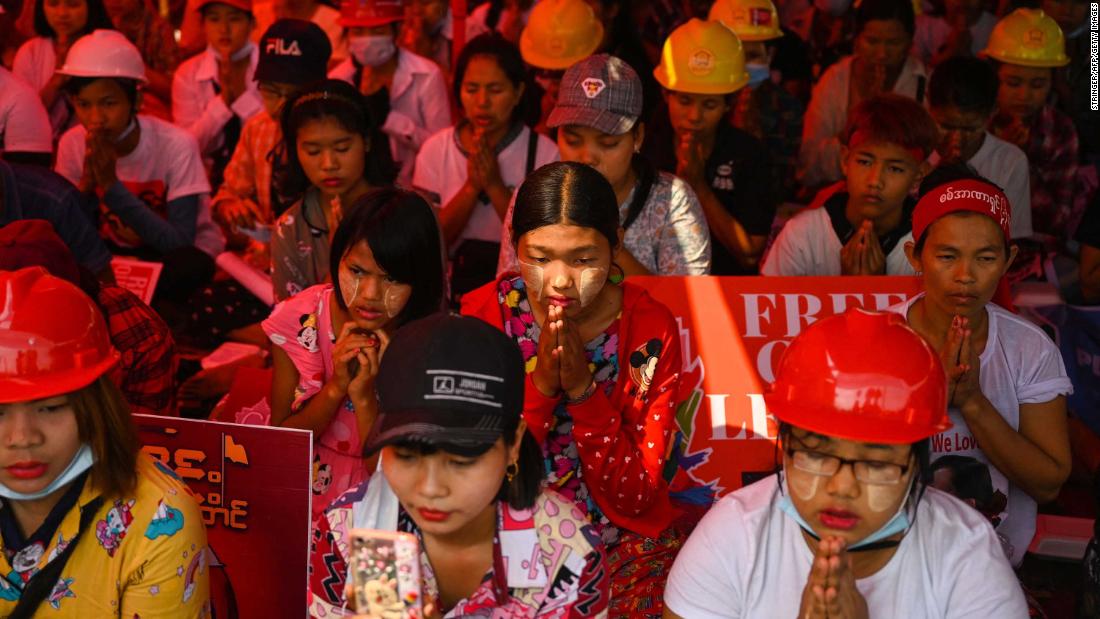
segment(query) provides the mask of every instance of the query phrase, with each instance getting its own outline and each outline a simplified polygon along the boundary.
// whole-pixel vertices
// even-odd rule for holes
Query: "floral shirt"
[[[711,247],[709,231],[702,207],[690,186],[680,178],[666,172],[658,172],[639,216],[625,229],[624,246],[636,260],[654,275],[705,275],[711,272]],[[502,242],[497,274],[519,271],[514,245]],[[634,194],[638,185],[619,206],[620,219],[625,223]],[[514,201],[506,213],[503,238],[511,238],[511,225]]]
[[[553,490],[545,489],[538,497],[532,510],[517,510],[499,501],[497,532],[494,538],[494,563],[475,592],[444,613],[444,618],[485,617],[516,619],[558,619],[607,616],[609,574],[603,545],[581,511]],[[347,577],[347,549],[350,529],[361,526],[356,521],[356,512],[372,507],[363,505],[369,486],[379,475],[344,493],[318,520],[314,528],[310,581],[310,616],[324,618],[349,616],[342,594]],[[439,587],[428,556],[422,550],[420,560],[425,600],[439,600]],[[415,523],[401,508],[397,516],[397,530],[422,536]]]
[[[96,512],[86,529],[79,535],[78,543],[49,595],[42,601],[35,616],[85,618],[98,617],[185,618],[210,616],[206,531],[199,508],[187,486],[170,470],[141,453],[137,461],[137,485],[132,493],[123,497],[104,497],[89,477],[73,507],[63,517],[48,543],[32,541],[16,553],[5,548],[0,555],[0,616],[8,616],[17,604],[27,582],[65,549],[78,532],[82,509],[95,507]]]
[[[615,545],[621,533],[606,517],[590,495],[583,479],[583,469],[572,434],[573,420],[563,400],[554,410],[554,423],[543,446],[548,485],[570,500],[583,505],[607,546]],[[503,311],[512,317],[505,319],[504,331],[519,344],[528,375],[535,370],[537,360],[538,339],[541,329],[533,315],[522,278],[508,279],[500,279],[498,297]],[[619,376],[618,337],[621,313],[607,329],[585,345],[585,355],[599,389],[609,396]]]

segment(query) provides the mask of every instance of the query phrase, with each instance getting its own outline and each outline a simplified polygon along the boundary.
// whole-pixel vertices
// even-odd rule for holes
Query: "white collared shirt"
[[[258,46],[248,43],[251,47],[250,55],[251,59],[245,80],[247,89],[229,107],[214,87],[218,82],[218,55],[211,47],[182,63],[175,72],[172,88],[172,111],[174,122],[194,136],[198,143],[206,165],[210,165],[210,155],[222,147],[224,127],[234,115],[240,118],[242,126],[249,118],[263,110],[263,103],[253,79],[259,54]]]
[[[398,61],[389,95],[390,103],[390,112],[381,128],[389,136],[394,160],[399,167],[397,182],[403,185],[410,185],[416,156],[426,140],[434,134],[451,125],[450,104],[446,82],[440,69],[433,61],[401,48],[398,53]],[[355,82],[356,68],[350,57],[330,71],[329,78],[342,80],[359,87]]]

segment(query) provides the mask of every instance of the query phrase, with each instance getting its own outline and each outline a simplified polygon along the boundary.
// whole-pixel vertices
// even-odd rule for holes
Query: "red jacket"
[[[618,380],[610,398],[599,388],[587,401],[568,407],[573,423],[573,433],[589,493],[610,521],[617,526],[650,537],[658,537],[679,513],[672,505],[662,471],[675,426],[674,421],[678,399],[679,373],[682,366],[678,326],[669,310],[640,287],[624,282],[618,353],[620,369]],[[554,410],[562,398],[545,396],[534,386],[529,373],[525,384],[524,417],[533,436],[543,446],[553,423]],[[479,318],[503,330],[503,315],[498,299],[499,279],[464,295],[461,313]],[[515,277],[506,273],[502,278]]]

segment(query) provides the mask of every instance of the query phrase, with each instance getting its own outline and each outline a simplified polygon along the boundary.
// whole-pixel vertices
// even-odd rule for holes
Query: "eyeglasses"
[[[891,462],[849,459],[811,450],[788,447],[786,451],[796,469],[815,476],[830,477],[836,474],[843,465],[851,465],[856,479],[861,482],[872,485],[897,485],[911,466]]]

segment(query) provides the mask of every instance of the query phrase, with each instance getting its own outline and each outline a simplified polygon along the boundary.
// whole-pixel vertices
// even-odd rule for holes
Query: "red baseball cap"
[[[342,0],[341,7],[340,24],[345,27],[374,27],[404,20],[404,8],[402,0]]]
[[[199,0],[195,10],[200,11],[205,7],[212,4],[224,4],[248,13],[252,15],[253,9],[253,4],[251,0]]]
[[[35,266],[44,267],[50,274],[79,285],[80,275],[78,264],[71,250],[59,236],[48,221],[37,219],[15,221],[0,227],[0,271],[12,271]]]

